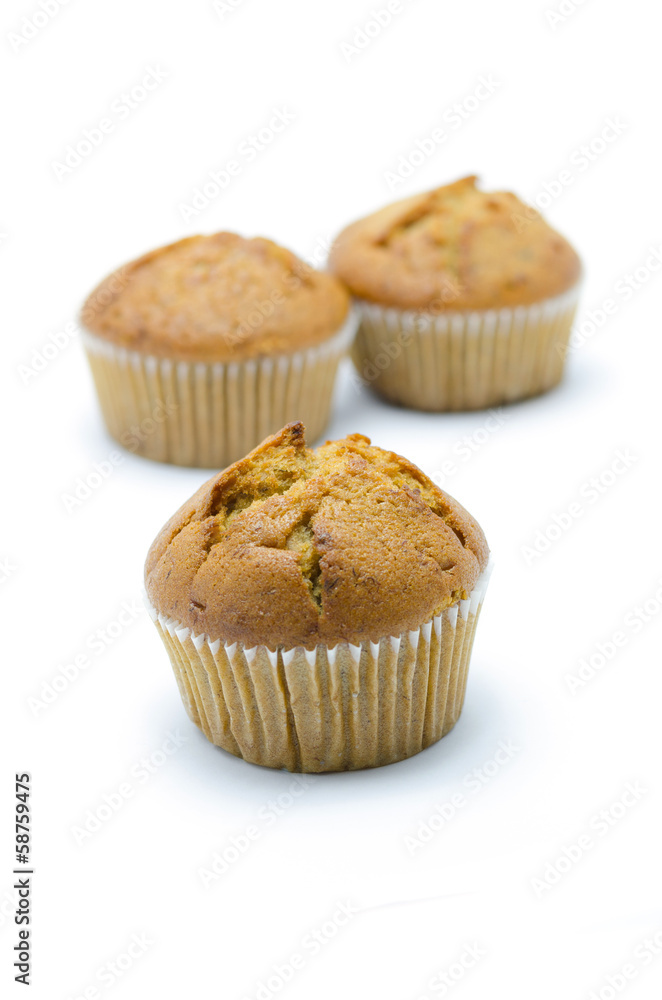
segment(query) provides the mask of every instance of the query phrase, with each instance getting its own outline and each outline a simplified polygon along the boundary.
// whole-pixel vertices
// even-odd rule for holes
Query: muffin
[[[291,423],[248,455],[207,482],[166,524],[151,546],[144,571],[149,610],[167,649],[188,715],[211,742],[250,762],[294,771],[325,772],[380,766],[412,756],[447,734],[459,717],[464,698],[471,647],[487,581],[488,546],[477,521],[414,465],[357,433],[309,450],[302,423]]]
[[[360,325],[353,356],[361,379],[392,403],[429,411],[476,410],[544,393],[560,381],[579,292],[581,263],[573,248],[534,211],[509,192],[488,193],[478,190],[473,175],[424,194],[401,200],[349,226],[338,237],[330,257],[330,267],[359,301]]]
[[[353,336],[355,324],[348,293],[335,277],[312,269],[287,250],[264,238],[247,239],[224,232],[213,235],[193,236],[153,251],[111,274],[89,297],[82,311],[84,341],[107,429],[118,442],[142,456],[179,465],[219,468],[233,462],[289,420],[305,419],[313,439],[321,435],[327,422],[337,367]]]

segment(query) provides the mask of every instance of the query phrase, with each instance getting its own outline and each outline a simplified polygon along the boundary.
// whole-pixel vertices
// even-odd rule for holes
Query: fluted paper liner
[[[85,331],[83,337],[104,420],[111,436],[130,450],[145,457],[171,464],[219,469],[244,456],[269,435],[291,421],[300,420],[306,425],[308,440],[315,441],[327,424],[338,363],[349,347],[355,332],[358,316],[352,311],[340,331],[323,343],[290,354],[231,363],[177,362],[129,350]]]
[[[344,641],[333,647],[319,645],[310,651],[302,647],[271,650],[264,645],[248,648],[198,635],[147,606],[167,649],[187,714],[211,742],[252,763],[293,771],[316,772],[351,770],[385,765],[414,755],[446,735],[458,720],[465,697],[468,667],[476,627],[491,569],[487,567],[468,598],[443,611],[416,630],[356,645]]]
[[[436,315],[385,307],[359,300],[360,325],[352,355],[361,378],[390,401],[413,408],[431,411],[462,411],[482,409],[540,394],[558,384],[562,377],[566,351],[576,310],[580,288],[579,283],[561,295],[532,305],[480,311],[451,311]]]

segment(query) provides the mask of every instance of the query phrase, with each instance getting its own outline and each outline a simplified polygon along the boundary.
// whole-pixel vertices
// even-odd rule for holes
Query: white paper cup
[[[562,377],[567,346],[576,310],[580,288],[578,283],[564,294],[532,305],[481,311],[451,311],[435,314],[391,308],[359,300],[356,304],[360,315],[360,325],[352,354],[360,378],[391,402],[416,409],[430,411],[462,411],[482,409],[536,395],[551,389]]]
[[[464,700],[470,656],[476,627],[491,569],[488,565],[468,599],[459,602],[413,631],[358,645],[342,642],[331,648],[321,644],[310,650],[301,647],[271,650],[263,645],[250,648],[197,634],[147,606],[169,654],[186,712],[212,743],[252,763],[293,771],[314,772],[340,771],[382,766],[414,755],[446,735],[458,721]]]
[[[301,419],[311,442],[321,435],[327,423],[338,364],[353,340],[358,319],[353,309],[339,332],[321,344],[286,355],[229,363],[215,363],[172,361],[128,350],[84,330],[83,339],[106,426],[111,436],[128,449],[147,458],[179,465],[221,469],[247,454],[265,438],[289,422]]]

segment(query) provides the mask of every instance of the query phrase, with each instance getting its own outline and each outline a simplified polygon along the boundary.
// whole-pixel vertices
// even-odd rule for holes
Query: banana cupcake
[[[473,175],[430,192],[401,200],[349,226],[338,236],[330,258],[330,269],[346,284],[358,301],[361,322],[353,354],[360,378],[391,402],[421,410],[438,411],[480,409],[540,394],[560,382],[579,291],[581,263],[573,248],[534,211],[509,192],[483,192],[477,188]]]
[[[305,419],[313,439],[321,435],[327,422],[337,367],[353,336],[355,323],[347,292],[335,277],[313,269],[287,250],[264,238],[247,239],[225,231],[214,235],[189,237],[149,253],[111,274],[89,297],[82,311],[84,341],[106,425],[111,435],[127,448],[149,458],[180,465],[218,468],[233,462],[289,420]]]
[[[375,767],[408,758],[440,739],[455,725],[463,705],[469,660],[488,575],[488,547],[480,526],[462,507],[405,458],[371,445],[369,439],[357,433],[310,450],[301,423],[292,423],[267,439],[247,456],[207,482],[166,524],[152,544],[146,561],[145,584],[151,613],[167,650],[188,715],[211,742],[250,762],[294,771],[321,772]]]

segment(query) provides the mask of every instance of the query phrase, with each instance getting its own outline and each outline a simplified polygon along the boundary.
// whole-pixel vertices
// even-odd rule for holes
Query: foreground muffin
[[[473,175],[430,192],[399,201],[349,226],[338,237],[330,257],[330,267],[359,300],[361,324],[353,355],[361,378],[390,401],[422,410],[472,410],[510,402],[546,391],[559,382],[578,298],[581,264],[571,245],[511,192],[481,192]]]
[[[337,365],[352,338],[355,326],[347,292],[333,276],[315,271],[287,250],[264,238],[248,239],[225,232],[191,237],[158,249],[114,272],[90,295],[82,311],[85,344],[107,429],[119,443],[143,456],[175,464],[219,468],[237,459],[289,420],[306,420],[313,438],[320,436],[327,422]]]
[[[487,578],[488,548],[480,526],[463,508],[406,459],[376,447],[358,433],[312,450],[306,447],[303,424],[294,422],[269,438],[245,458],[208,481],[166,524],[152,545],[146,561],[145,584],[154,619],[167,648],[188,714],[212,742],[250,762],[294,771],[323,772],[379,766],[409,757],[443,737],[458,720],[464,698],[468,663]]]

